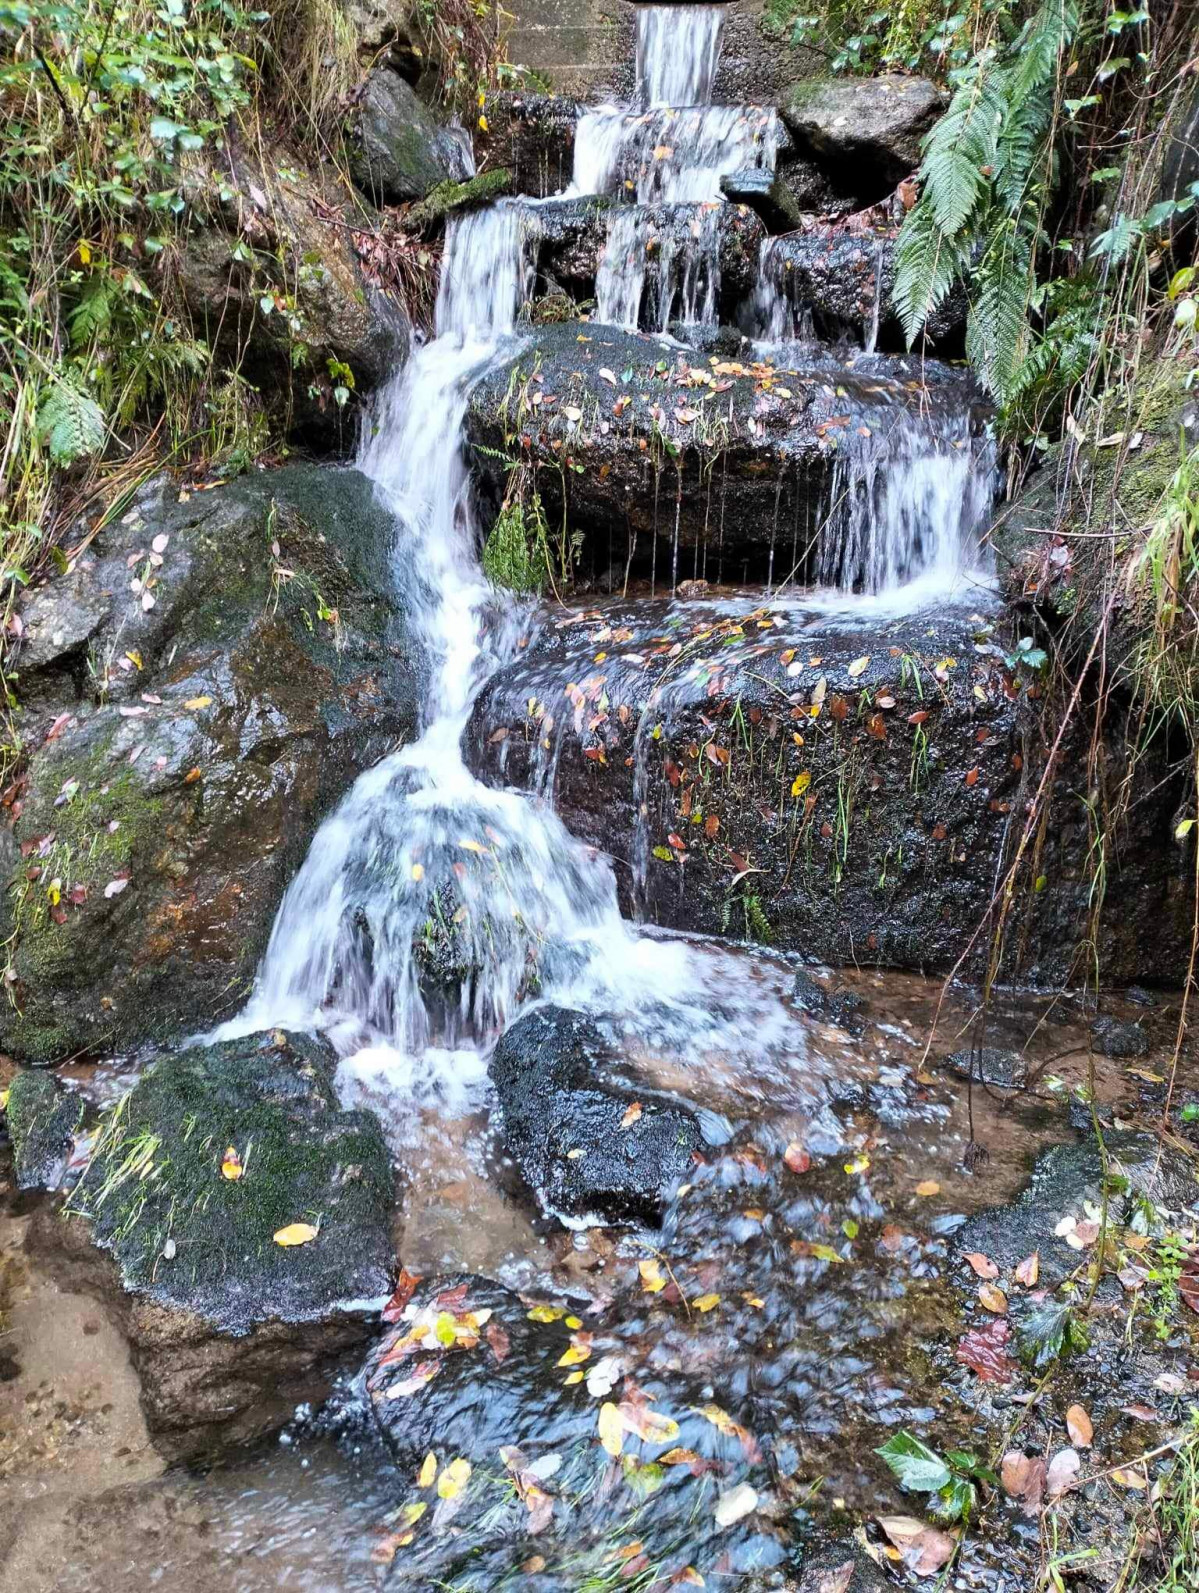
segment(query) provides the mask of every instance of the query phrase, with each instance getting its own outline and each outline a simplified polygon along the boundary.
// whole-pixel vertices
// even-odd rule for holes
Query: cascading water
[[[359,461],[394,511],[399,529],[396,571],[431,662],[425,726],[419,740],[367,772],[320,831],[281,906],[253,997],[243,1014],[217,1032],[224,1038],[270,1026],[340,1028],[346,1049],[380,1038],[411,1052],[495,1034],[532,984],[651,992],[653,963],[676,986],[685,985],[678,948],[659,946],[633,954],[634,939],[620,917],[610,864],[573,840],[550,809],[516,793],[484,787],[465,768],[459,743],[475,692],[515,638],[519,613],[504,627],[480,569],[460,433],[471,382],[495,354],[528,291],[527,217],[519,205],[503,203],[450,223],[433,341],[420,350],[380,399]]]
[[[534,619],[530,611],[498,604],[482,575],[461,431],[472,385],[502,352],[534,283],[538,208],[512,199],[450,221],[436,312],[436,335],[380,395],[359,461],[396,515],[396,577],[430,666],[421,737],[363,776],[317,835],[282,904],[251,1002],[222,1036],[273,1026],[326,1028],[345,1052],[368,1046],[372,1069],[394,1070],[396,1053],[442,1055],[438,1047],[488,1042],[533,991],[619,1015],[636,1013],[641,1032],[730,1034],[739,1023],[734,1003],[721,1006],[679,943],[639,940],[621,919],[610,861],[575,841],[544,800],[480,784],[464,764],[460,742],[476,694]],[[655,105],[664,96],[711,96],[721,18],[718,7],[649,7],[638,14],[643,115],[611,110],[581,119],[575,184],[599,190],[669,124],[673,141],[636,184],[638,193],[693,203],[684,245],[668,236],[657,249],[655,321],[717,319],[718,175],[749,162],[773,163],[773,117],[729,107]],[[896,408],[894,427],[871,447],[846,446],[835,471],[834,503],[817,551],[821,581],[876,592],[945,564],[970,539],[987,490],[951,426],[934,438]],[[642,233],[648,211],[641,203],[617,210],[600,276],[601,313],[631,323],[640,316],[647,288]],[[762,1034],[772,1029],[769,1014],[757,1015]],[[470,1071],[457,1052],[450,1070]]]
[[[631,190],[635,203],[621,202],[612,217],[597,281],[597,321],[635,328],[642,322],[649,301],[651,327],[664,332],[672,318],[690,324],[715,325],[720,281],[720,237],[713,207],[723,206],[722,177],[752,169],[773,170],[778,139],[776,112],[749,107],[712,105],[724,11],[722,6],[645,6],[638,9],[637,98],[640,110],[608,105],[579,118],[571,196],[606,195],[624,200]]]

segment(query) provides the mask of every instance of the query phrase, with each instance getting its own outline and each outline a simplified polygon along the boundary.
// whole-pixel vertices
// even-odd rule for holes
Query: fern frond
[[[51,458],[56,465],[67,466],[79,459],[95,454],[103,447],[107,433],[105,415],[95,400],[64,379],[56,378],[47,397],[39,405],[37,416],[38,439],[48,447]]]
[[[896,275],[892,293],[893,302],[910,348],[929,318],[941,304],[966,263],[960,243],[941,232],[932,209],[920,203],[909,212],[900,231],[896,246]]]

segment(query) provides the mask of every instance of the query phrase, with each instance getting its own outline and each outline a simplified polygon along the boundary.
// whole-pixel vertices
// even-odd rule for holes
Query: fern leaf
[[[909,347],[913,344],[931,314],[939,307],[966,263],[961,245],[941,232],[931,208],[919,203],[906,217],[896,244],[896,276],[891,298],[900,317]]]
[[[81,458],[93,455],[103,447],[107,432],[105,416],[95,400],[65,380],[56,379],[47,398],[39,404],[37,422],[39,440],[48,447],[51,458],[56,465],[67,466]]]

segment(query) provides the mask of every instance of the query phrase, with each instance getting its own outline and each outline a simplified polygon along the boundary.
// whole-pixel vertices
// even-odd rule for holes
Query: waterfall
[[[487,1044],[532,992],[670,1023],[675,1036],[711,1025],[716,1007],[681,944],[642,940],[620,917],[611,862],[574,839],[542,798],[484,786],[465,766],[460,743],[475,697],[497,667],[512,658],[533,617],[531,606],[500,600],[484,580],[462,436],[472,386],[505,352],[535,280],[536,204],[508,199],[449,221],[432,339],[377,397],[358,460],[396,520],[395,581],[429,670],[419,738],[365,773],[319,830],[282,902],[252,997],[242,1014],[216,1032],[223,1039],[273,1025],[328,1030],[343,1051],[398,1046],[407,1057],[440,1054],[438,1047]],[[649,303],[658,330],[674,319],[714,324],[719,295],[719,174],[753,161],[774,164],[774,114],[736,107],[662,104],[668,98],[708,100],[715,75],[721,15],[718,7],[644,7],[638,17],[641,113],[610,107],[580,120],[574,184],[605,193],[631,180],[639,202],[616,207],[599,276],[600,314],[626,325],[637,325]],[[837,455],[831,506],[816,550],[822,583],[877,593],[931,571],[941,579],[973,535],[990,493],[990,479],[959,435],[962,419],[931,428],[896,405],[892,424],[870,442],[854,439]],[[646,168],[626,179],[629,160]]]

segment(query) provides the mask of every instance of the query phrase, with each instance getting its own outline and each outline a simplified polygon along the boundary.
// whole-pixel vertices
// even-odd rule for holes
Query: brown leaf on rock
[[[974,1252],[965,1254],[963,1259],[967,1262],[978,1277],[985,1280],[994,1280],[998,1275],[999,1269],[995,1263],[983,1253]]]
[[[1072,1448],[1066,1448],[1054,1455],[1049,1464],[1046,1481],[1046,1494],[1049,1499],[1055,1499],[1077,1486],[1081,1467],[1081,1460],[1076,1450]]]
[[[1018,1368],[1007,1347],[1011,1332],[1010,1323],[1003,1317],[996,1317],[984,1325],[967,1332],[957,1346],[956,1359],[973,1370],[982,1381],[1008,1383],[1015,1375]]]
[[[1003,1488],[1008,1495],[1021,1503],[1025,1513],[1031,1516],[1039,1514],[1046,1485],[1047,1467],[1045,1460],[1039,1456],[1030,1457],[1019,1451],[1009,1451],[1003,1458],[1000,1475]]]
[[[810,1156],[797,1141],[791,1141],[784,1152],[784,1163],[792,1173],[800,1174],[809,1170],[811,1166],[811,1160]]]
[[[898,1551],[905,1566],[917,1575],[928,1576],[943,1568],[956,1548],[956,1541],[947,1534],[913,1517],[893,1516],[879,1519],[879,1524],[887,1538]]]
[[[1035,1251],[1019,1263],[1015,1269],[1015,1277],[1022,1285],[1031,1288],[1036,1286],[1039,1276],[1039,1252]]]
[[[394,1323],[399,1321],[417,1286],[421,1280],[419,1276],[401,1267],[394,1292],[382,1311],[382,1321],[389,1323]]]
[[[849,1593],[852,1583],[855,1570],[855,1562],[851,1560],[823,1574],[816,1586],[815,1593]]]
[[[996,1285],[992,1283],[985,1283],[979,1286],[978,1295],[979,1300],[985,1309],[1000,1315],[1006,1314],[1008,1307],[1007,1298],[1003,1291]]]
[[[487,1324],[485,1334],[496,1364],[501,1364],[508,1356],[510,1349],[510,1340],[508,1332],[499,1324],[493,1321]]]
[[[1072,1443],[1076,1448],[1085,1448],[1090,1446],[1094,1437],[1093,1426],[1088,1413],[1081,1405],[1072,1404],[1066,1414],[1066,1424],[1068,1433]]]

